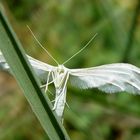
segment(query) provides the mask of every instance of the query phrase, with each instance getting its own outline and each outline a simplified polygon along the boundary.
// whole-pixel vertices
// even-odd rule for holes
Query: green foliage
[[[66,66],[70,68],[87,67],[110,63],[119,62],[123,60],[130,38],[134,41],[131,45],[131,50],[128,51],[127,61],[137,66],[140,66],[140,47],[140,26],[136,23],[134,28],[131,27],[134,20],[135,11],[139,1],[137,0],[132,1],[128,0],[78,0],[74,1],[68,0],[60,0],[56,1],[48,0],[37,0],[29,2],[30,1],[22,1],[21,5],[11,4],[13,1],[8,1],[2,1],[4,3],[12,24],[16,31],[27,53],[38,59],[53,65],[54,63],[42,49],[38,47],[33,38],[26,27],[26,24],[28,24],[41,42],[47,49],[60,63],[64,61],[76,52],[96,33],[98,33],[98,35],[92,44],[85,50],[69,62]],[[71,109],[66,108],[64,118],[64,125],[72,140],[114,140],[118,139],[127,140],[136,140],[140,139],[140,113],[139,109],[140,103],[139,104],[140,97],[124,93],[114,94],[105,94],[95,90],[82,91],[78,89],[75,89],[69,85],[68,87],[67,102]],[[16,88],[16,90],[12,90],[12,93],[3,95],[0,104],[1,108],[0,113],[0,120],[1,122],[6,115],[2,127],[3,131],[0,131],[0,135],[3,134],[3,140],[14,140],[16,135],[18,140],[25,139],[30,139],[34,140],[39,139],[47,139],[40,126],[29,109],[25,100]],[[19,113],[15,113],[11,119],[11,115],[8,115],[11,109],[15,112],[16,104],[10,107],[11,103],[17,101],[20,100],[18,103]],[[134,30],[134,35],[130,36],[130,29]],[[17,124],[16,119],[20,117],[21,122]],[[10,85],[6,83],[8,87]]]

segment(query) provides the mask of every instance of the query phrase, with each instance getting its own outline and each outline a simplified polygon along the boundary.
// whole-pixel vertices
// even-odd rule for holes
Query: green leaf
[[[59,121],[56,116],[52,111],[51,108],[51,104],[49,100],[46,95],[44,97],[44,93],[41,90],[39,86],[39,82],[34,73],[30,64],[27,59],[24,51],[18,39],[17,38],[3,12],[3,8],[1,6],[0,9],[0,48],[6,60],[10,67],[12,72],[21,88],[22,89],[25,96],[32,108],[32,109],[36,115],[45,131],[48,135],[51,140],[69,140],[69,137],[66,132],[64,128]]]

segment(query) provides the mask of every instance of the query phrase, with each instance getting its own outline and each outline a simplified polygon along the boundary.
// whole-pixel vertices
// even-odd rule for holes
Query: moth
[[[53,107],[53,109],[56,113],[59,118],[62,118],[66,102],[67,84],[68,80],[70,80],[72,85],[81,89],[96,88],[103,91],[107,93],[114,93],[124,91],[131,93],[138,94],[140,93],[140,69],[137,67],[133,65],[124,63],[120,63],[108,64],[100,66],[87,68],[75,69],[70,69],[64,66],[64,64],[65,64],[79,53],[88,46],[91,41],[96,37],[94,35],[91,40],[80,50],[62,64],[60,65],[48,51],[42,46],[33,33],[30,29],[29,27],[28,27],[32,34],[35,39],[38,43],[48,54],[57,64],[57,66],[53,66],[49,64],[42,62],[27,55],[29,61],[33,67],[36,72],[38,76],[43,78],[47,76],[45,85],[42,85],[42,87],[45,87],[45,91],[49,90],[48,89],[49,84],[54,83],[55,89],[56,90],[55,97],[55,101]],[[1,52],[0,55],[0,66],[4,68],[5,69],[9,69],[9,67],[4,58]]]

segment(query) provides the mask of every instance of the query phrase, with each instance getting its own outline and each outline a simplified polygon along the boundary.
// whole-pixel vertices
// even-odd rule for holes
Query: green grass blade
[[[2,7],[0,7],[0,48],[14,75],[18,83],[22,89],[25,96],[32,108],[32,109],[36,115],[45,131],[48,135],[51,140],[69,140],[69,136],[67,134],[65,130],[55,115],[52,111],[51,109],[51,105],[48,98],[43,94],[39,86],[39,83],[26,57],[25,53],[12,29],[3,12]]]

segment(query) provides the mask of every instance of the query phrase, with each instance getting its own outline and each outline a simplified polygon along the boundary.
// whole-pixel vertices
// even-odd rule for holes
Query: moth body
[[[66,69],[63,65],[58,65],[58,66],[52,73],[52,75],[56,91],[55,97],[55,101],[54,105],[53,110],[55,110],[56,113],[59,118],[62,118],[63,113],[66,101],[66,90],[67,90],[66,86],[69,75],[67,67]]]

